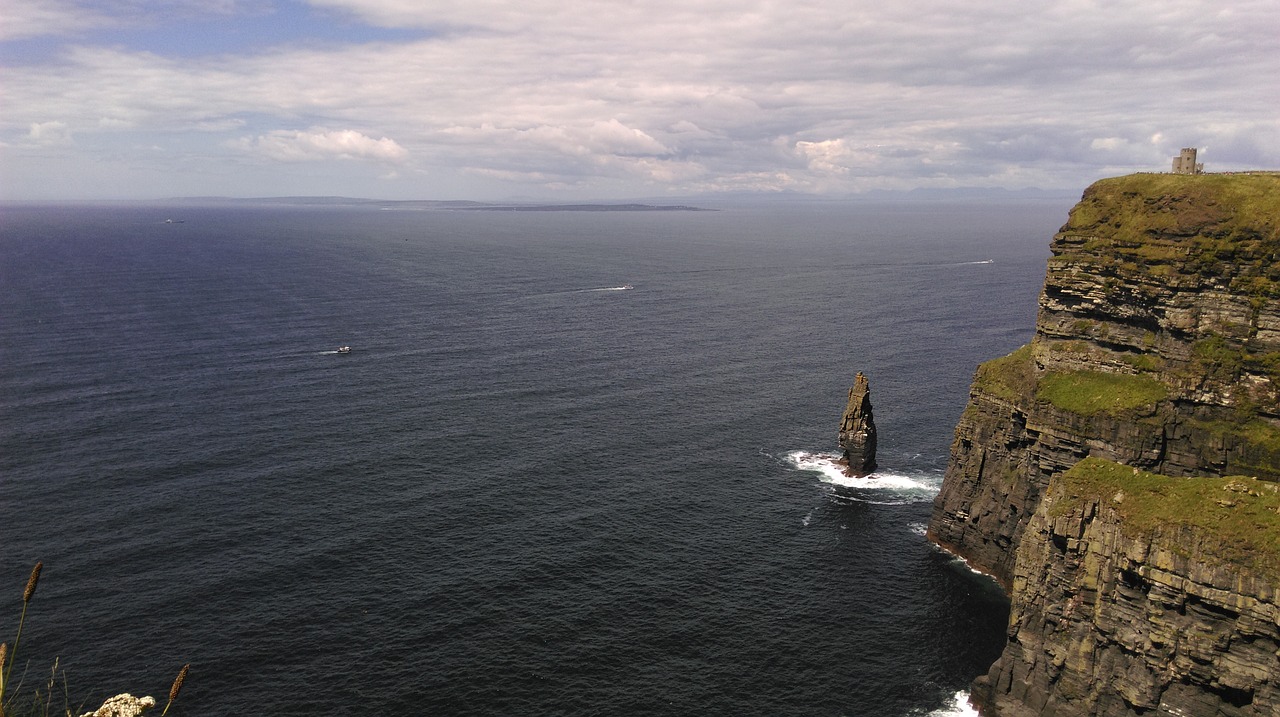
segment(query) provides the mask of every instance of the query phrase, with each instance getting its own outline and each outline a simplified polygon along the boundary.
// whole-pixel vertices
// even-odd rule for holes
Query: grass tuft
[[[1004,400],[1012,402],[1020,402],[1033,394],[1036,386],[1035,367],[1032,351],[1032,347],[1028,344],[1003,357],[980,364],[975,374],[974,385],[975,389]]]
[[[23,602],[28,604],[34,595],[44,563],[38,561],[33,569],[23,593]]]
[[[0,717],[15,717],[19,714],[32,717],[48,717],[55,701],[54,693],[60,679],[63,704],[62,712],[71,717],[72,713],[70,694],[64,669],[59,676],[59,659],[55,658],[49,680],[43,694],[39,686],[28,696],[17,695],[22,691],[21,679],[15,690],[10,683],[11,674],[20,642],[28,607],[36,591],[43,566],[43,562],[36,562],[23,592],[23,605],[16,636],[11,650],[8,643],[0,642]],[[190,668],[188,663],[180,671],[170,690],[169,701],[165,708],[165,713],[177,697]],[[107,702],[110,703],[123,697],[133,700],[129,695],[120,695]],[[149,698],[144,698],[151,706],[155,702]]]
[[[1130,536],[1175,535],[1177,528],[1188,528],[1207,542],[1199,549],[1180,540],[1166,546],[1176,553],[1212,564],[1245,566],[1265,577],[1280,578],[1280,485],[1237,476],[1180,478],[1151,473],[1097,458],[1086,458],[1059,477],[1063,497],[1055,502],[1050,511],[1052,517],[1060,517],[1091,501],[1103,502],[1119,513],[1123,520],[1122,530]]]
[[[1066,411],[1085,416],[1090,416],[1100,413],[1116,415],[1151,406],[1168,397],[1167,389],[1160,381],[1147,376],[1096,372],[1092,370],[1060,373],[1047,373],[1040,379],[1036,397]]]
[[[1235,291],[1261,297],[1280,297],[1280,277],[1273,257],[1280,248],[1280,173],[1198,175],[1137,174],[1101,180],[1090,186],[1072,212],[1059,237],[1081,239],[1079,249],[1071,251],[1071,259],[1131,276],[1149,275],[1158,284],[1170,279],[1198,277],[1229,278]]]
[[[182,667],[170,689],[166,705],[160,717],[164,717],[172,704],[177,698],[189,671],[190,665],[189,663]]]

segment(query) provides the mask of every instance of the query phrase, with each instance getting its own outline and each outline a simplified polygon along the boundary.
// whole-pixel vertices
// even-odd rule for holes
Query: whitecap
[[[833,495],[833,500],[840,502],[852,501],[886,505],[897,505],[931,500],[939,489],[935,476],[911,475],[885,470],[879,470],[866,477],[854,477],[845,475],[837,454],[802,451],[791,451],[782,461],[792,469],[817,473],[820,481],[843,490]]]
[[[994,582],[996,581],[995,577],[989,573],[975,567],[965,558],[935,543],[932,543],[933,547],[948,556],[955,562],[959,563],[970,572],[988,579]]]
[[[919,536],[923,536],[927,535],[927,524],[920,522],[912,522],[907,525],[909,531]]]
[[[846,476],[841,473],[839,477],[832,479],[831,483],[842,487],[869,490],[884,490],[917,491],[926,492],[932,494],[937,492],[937,488],[924,480],[919,476],[914,476],[884,471],[877,471],[865,477],[854,477]]]
[[[858,503],[863,504],[893,506],[904,505],[926,501],[930,499],[924,496],[903,495],[884,498],[877,498],[867,493],[842,493],[834,489],[828,498],[833,502],[839,504],[853,504]]]
[[[965,691],[957,691],[953,697],[952,704],[939,710],[929,713],[928,717],[979,717],[979,712],[969,703],[969,694]]]
[[[835,482],[846,478],[841,467],[836,462],[840,456],[835,454],[823,453],[815,453],[804,451],[793,451],[784,455],[783,462],[794,469],[819,473],[823,482]]]

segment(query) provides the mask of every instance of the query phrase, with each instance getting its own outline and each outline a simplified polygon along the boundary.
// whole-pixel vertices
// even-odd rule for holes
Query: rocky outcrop
[[[1089,189],[1054,239],[1033,342],[1015,353],[980,366],[957,429],[951,459],[928,529],[932,540],[997,578],[1010,593],[1014,616],[1008,649],[977,694],[987,694],[988,713],[1004,715],[1067,714],[1127,715],[1160,709],[1162,699],[1185,715],[1253,715],[1242,704],[1268,704],[1267,687],[1253,686],[1254,703],[1214,683],[1232,660],[1189,671],[1176,667],[1175,652],[1137,650],[1122,637],[1112,650],[1109,626],[1140,618],[1136,631],[1150,634],[1153,610],[1124,611],[1122,574],[1144,575],[1164,604],[1210,605],[1196,586],[1213,557],[1190,551],[1176,571],[1144,563],[1166,537],[1138,535],[1122,546],[1108,533],[1071,535],[1065,553],[1054,546],[1071,531],[1046,520],[1046,497],[1068,471],[1088,457],[1175,479],[1239,475],[1271,482],[1280,479],[1280,174],[1222,176],[1137,175],[1098,182]],[[1108,693],[1104,683],[1118,681],[1116,670],[1154,671],[1170,679],[1145,692]],[[1247,620],[1263,619],[1276,601],[1262,594],[1277,587],[1276,572],[1254,571],[1251,586],[1212,587],[1272,605]],[[1124,530],[1124,519],[1100,509],[1089,520],[1090,531]],[[1119,591],[1072,600],[1078,580],[1091,580]],[[1088,694],[1089,712],[1071,711],[1063,706]],[[1212,543],[1213,526],[1201,528],[1196,550]],[[1079,625],[1063,628],[1068,603]],[[1246,629],[1237,642],[1263,645]],[[1273,647],[1269,670],[1280,671]]]
[[[1276,485],[1239,480],[1192,481],[1149,474],[1098,459],[1091,459],[1061,477],[1055,477],[1019,544],[1009,636],[1003,655],[975,685],[974,696],[988,713],[1017,717],[1048,714],[1065,717],[1160,715],[1254,717],[1280,715],[1280,610],[1275,579],[1265,576],[1270,567],[1252,559],[1266,554],[1266,546],[1249,542],[1274,538],[1250,535],[1251,523],[1264,523],[1247,511],[1275,512],[1280,506]],[[1182,483],[1208,483],[1189,487],[1193,504],[1203,503],[1201,520],[1186,520],[1173,499]],[[1245,535],[1224,536],[1216,524],[1244,517]],[[1155,506],[1156,515],[1136,516]]]
[[[1090,187],[1054,239],[1037,324],[1038,362],[1047,371],[1098,370],[1123,374],[1158,373],[1176,398],[1203,407],[1232,409],[1240,414],[1272,421],[1280,418],[1280,341],[1280,173],[1237,176],[1179,177],[1144,175],[1105,180]]]
[[[847,405],[842,418],[839,433],[839,444],[843,454],[838,462],[843,466],[846,474],[855,477],[865,477],[876,470],[876,449],[877,437],[870,398],[869,381],[860,371],[856,376],[854,385],[849,390]]]
[[[155,699],[149,696],[138,698],[126,693],[109,698],[95,711],[84,715],[81,717],[135,717],[156,706]]]

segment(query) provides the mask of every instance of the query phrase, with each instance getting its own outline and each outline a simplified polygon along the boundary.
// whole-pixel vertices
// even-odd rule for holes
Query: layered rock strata
[[[842,417],[838,439],[842,454],[838,462],[843,466],[846,474],[855,477],[865,477],[876,470],[876,451],[877,437],[870,398],[869,381],[861,371],[856,376],[854,384],[849,390],[847,406]]]
[[[1177,628],[1226,635],[1219,648],[1249,644],[1265,651],[1267,638],[1250,626],[1236,630],[1229,614],[1275,628],[1276,567],[1226,566],[1205,552],[1214,532],[1206,527],[1189,547],[1158,536],[1117,537],[1127,528],[1119,513],[1098,507],[1073,528],[1046,513],[1048,495],[1067,472],[1087,457],[1174,478],[1237,476],[1276,482],[1280,470],[1280,174],[1229,175],[1136,175],[1097,182],[1087,191],[1053,241],[1034,339],[1027,347],[979,367],[952,448],[952,457],[928,528],[931,539],[997,578],[1010,593],[1013,612],[1009,647],[975,695],[985,695],[988,713],[1004,715],[1273,714],[1270,688],[1227,675],[1236,662],[1280,675],[1280,658],[1271,647],[1270,662],[1239,658],[1200,664],[1206,654],[1139,645],[1132,641],[1165,629],[1159,616],[1189,605],[1207,621]],[[1158,567],[1150,556],[1177,546],[1180,560]],[[1208,566],[1241,582],[1203,581]],[[1136,584],[1157,602],[1129,605]],[[1265,606],[1242,611],[1241,599]],[[1085,712],[1066,706],[1079,702],[1090,705]],[[1280,542],[1261,548],[1280,554]],[[1116,675],[1133,673],[1132,685]],[[1201,666],[1182,670],[1180,660]],[[1115,627],[1137,621],[1128,632]]]
[[[1280,714],[1280,615],[1272,552],[1263,542],[1275,540],[1280,523],[1278,485],[1249,479],[1191,479],[1160,476],[1092,457],[1053,481],[1018,546],[1008,644],[988,674],[975,683],[974,695],[988,713],[1009,717],[1123,715],[1266,717]],[[1194,506],[1195,516],[1184,515],[1182,501]]]

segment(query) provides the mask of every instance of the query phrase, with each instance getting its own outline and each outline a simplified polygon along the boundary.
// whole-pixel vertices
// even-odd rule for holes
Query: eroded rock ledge
[[[1091,457],[1052,481],[1018,548],[1008,645],[987,676],[978,680],[973,694],[988,713],[1017,717],[1050,714],[1060,717],[1100,715],[1280,715],[1280,610],[1271,562],[1280,528],[1278,485],[1247,479],[1190,479],[1159,476]]]

